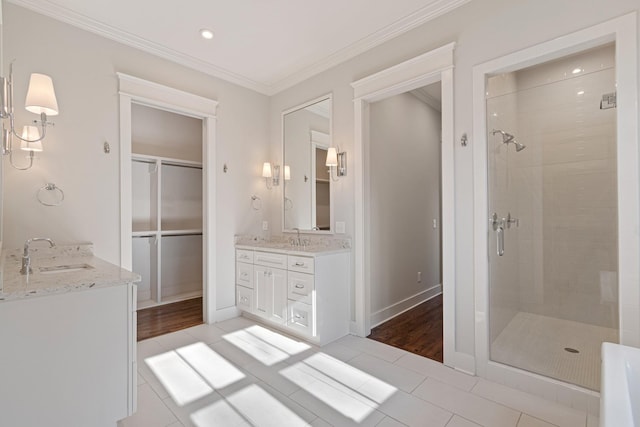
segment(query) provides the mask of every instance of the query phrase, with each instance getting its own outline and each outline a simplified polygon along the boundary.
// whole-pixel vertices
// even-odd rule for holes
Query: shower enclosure
[[[618,223],[616,117],[615,45],[610,44],[578,54],[509,73],[492,76],[487,81],[486,105],[488,153],[489,287],[489,360],[595,390],[600,388],[600,348],[603,341],[618,342]]]

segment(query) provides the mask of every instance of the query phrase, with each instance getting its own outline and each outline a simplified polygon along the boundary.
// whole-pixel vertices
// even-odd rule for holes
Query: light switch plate
[[[262,224],[262,229],[263,231],[267,231],[268,229],[268,221],[263,221]]]
[[[345,234],[346,230],[345,222],[343,221],[336,221],[335,226],[336,228],[335,233],[338,234]]]

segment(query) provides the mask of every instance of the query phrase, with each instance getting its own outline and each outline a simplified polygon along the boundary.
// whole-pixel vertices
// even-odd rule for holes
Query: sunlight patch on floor
[[[289,427],[306,426],[309,424],[277,399],[259,386],[252,384],[227,397],[227,401],[240,413],[254,425],[280,427],[285,426]]]
[[[255,325],[248,328],[236,331],[223,336],[224,339],[267,366],[271,366],[287,359],[292,355],[297,354],[310,348],[306,343],[299,342],[259,326]]]
[[[179,355],[210,385],[215,389],[221,389],[245,378],[244,374],[232,364],[202,342],[199,342],[188,346],[180,348],[176,350]]]
[[[174,351],[164,353],[144,359],[146,363],[179,407],[204,397],[213,392],[213,388],[206,383],[200,375],[191,367]]]
[[[363,420],[392,395],[396,392],[396,388],[377,378],[323,353],[317,353],[279,372],[282,375],[321,401],[346,417],[358,422]]]

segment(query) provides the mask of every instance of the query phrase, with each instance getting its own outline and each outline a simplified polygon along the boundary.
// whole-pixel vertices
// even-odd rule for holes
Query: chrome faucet
[[[30,264],[30,255],[29,250],[31,242],[40,241],[47,241],[51,247],[55,247],[55,243],[49,238],[32,238],[25,241],[24,250],[22,260],[22,267],[20,271],[21,275],[25,275],[33,272]]]
[[[301,245],[300,234],[300,229],[296,227],[292,229],[297,231],[297,237],[295,241],[294,240],[294,245],[298,247]]]

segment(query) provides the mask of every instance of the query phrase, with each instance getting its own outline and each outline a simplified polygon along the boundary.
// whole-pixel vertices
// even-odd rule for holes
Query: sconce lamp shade
[[[38,114],[44,113],[50,116],[54,116],[58,114],[58,107],[52,80],[49,76],[37,73],[32,73],[31,76],[25,104],[26,110],[33,113]]]
[[[271,164],[269,162],[265,162],[263,165],[263,168],[262,177],[267,178],[271,178],[272,176]]]
[[[286,180],[290,180],[291,178],[290,166],[289,165],[285,165],[284,168],[284,179]]]
[[[333,166],[337,167],[338,163],[337,156],[337,152],[335,147],[329,147],[327,153],[326,161],[325,165],[330,167]]]
[[[23,126],[22,138],[36,142],[21,141],[21,149],[27,151],[43,152],[42,143],[40,139],[40,134],[39,129],[35,126],[29,126]]]

